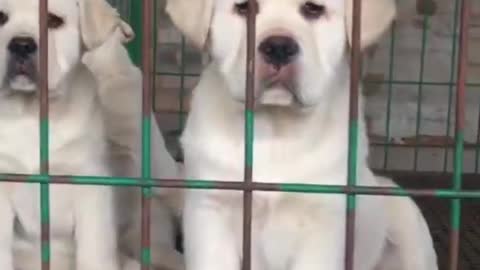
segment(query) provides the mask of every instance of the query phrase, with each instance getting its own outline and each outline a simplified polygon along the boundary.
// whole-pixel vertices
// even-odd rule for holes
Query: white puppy
[[[123,23],[123,27],[119,28],[109,39],[100,46],[86,53],[82,60],[93,73],[99,83],[99,96],[106,121],[106,129],[109,146],[108,151],[115,176],[126,177],[141,177],[141,164],[142,74],[139,68],[133,64],[123,44],[133,38],[133,33],[127,24]],[[181,210],[182,196],[181,190],[175,189],[155,189],[151,201],[151,256],[153,269],[172,270],[180,270],[184,268],[182,255],[175,248],[175,225]],[[130,188],[116,188],[115,193],[118,212],[121,251],[140,260],[141,211],[140,188]],[[151,151],[152,177],[159,179],[176,179],[180,178],[177,165],[167,150],[157,122],[152,114],[151,129]]]
[[[103,118],[97,94],[97,87],[94,77],[80,61],[85,47],[96,47],[109,37],[121,22],[117,14],[104,12],[101,1],[89,0],[49,0],[48,21],[49,63],[50,141],[50,173],[56,175],[82,175],[109,176],[110,172],[107,160]],[[38,174],[39,170],[39,68],[38,64],[39,18],[39,0],[0,0],[0,123],[2,127],[0,134],[0,172],[5,173]],[[63,255],[68,255],[74,250],[75,260],[70,264],[81,270],[118,270],[117,247],[112,188],[104,186],[52,185],[50,193],[50,219],[52,258],[52,269],[68,269],[63,260]],[[0,269],[4,270],[40,268],[40,222],[39,185],[2,183],[0,189]],[[13,249],[18,260],[14,261],[12,254]]]
[[[258,0],[256,39],[254,163],[253,180],[261,182],[278,182],[345,185],[347,179],[349,99],[349,46],[351,42],[352,18],[352,0]],[[246,14],[248,7],[246,0],[168,0],[167,11],[176,25],[198,48],[208,48],[213,60],[204,72],[193,94],[191,110],[182,139],[185,157],[185,173],[187,178],[242,181],[244,153],[244,115],[246,64]],[[253,198],[252,265],[254,270],[265,269],[315,270],[319,269],[344,270],[346,204],[345,195],[294,194],[263,192],[254,192]],[[185,257],[187,270],[236,270],[241,268],[242,226],[242,193],[237,191],[189,191],[186,196],[184,213]],[[425,223],[412,201],[376,196],[358,196],[356,212],[354,270],[392,269],[392,264],[406,266],[400,269],[436,269],[421,267],[430,264],[431,257],[419,255],[408,257],[400,253],[409,251],[400,246],[394,249],[396,259],[381,265],[388,255],[388,245],[399,237],[396,231],[428,234],[428,230],[417,231]],[[361,48],[365,48],[375,42],[388,27],[395,15],[394,0],[362,0]],[[367,164],[368,144],[363,116],[359,119],[358,168],[358,185],[379,186],[385,185],[373,175]],[[399,224],[402,220],[388,211],[402,208],[401,216],[415,216],[405,229]],[[414,239],[419,246],[432,249],[431,243],[419,243],[420,239],[430,239],[426,237]],[[363,112],[362,101],[359,112]]]

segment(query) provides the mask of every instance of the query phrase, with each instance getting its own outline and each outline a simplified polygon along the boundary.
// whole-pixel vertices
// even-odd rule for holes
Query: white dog
[[[110,12],[103,1],[89,0],[49,0],[48,19],[49,62],[50,142],[50,173],[56,175],[82,175],[105,176],[111,175],[107,157],[103,115],[98,98],[96,81],[92,74],[80,61],[85,48],[93,48],[100,45],[119,27],[124,27],[117,13]],[[39,126],[38,122],[39,104],[39,69],[38,65],[39,15],[39,0],[0,0],[0,122],[3,127],[0,132],[0,172],[6,173],[39,174]],[[52,185],[50,195],[50,218],[52,261],[52,269],[71,269],[96,270],[105,269],[114,270],[119,269],[113,195],[111,187]],[[28,270],[40,268],[40,214],[38,185],[1,183],[0,188],[0,269],[5,270],[21,269]]]
[[[351,43],[352,17],[352,0],[258,0],[256,39],[254,165],[253,174],[254,181],[344,185],[347,179],[349,79],[350,75],[348,51]],[[196,46],[209,50],[213,60],[204,72],[194,92],[191,109],[186,128],[181,139],[185,155],[185,173],[187,178],[242,181],[244,153],[244,115],[246,64],[246,14],[249,6],[245,0],[168,0],[167,11],[175,24]],[[252,270],[267,269],[311,270],[316,269],[344,270],[346,204],[345,195],[294,194],[263,192],[253,192]],[[354,270],[390,269],[436,269],[436,260],[430,236],[423,217],[410,199],[377,196],[358,196],[356,212]],[[185,257],[187,270],[237,270],[241,268],[242,226],[242,193],[237,191],[189,191],[186,196],[184,213]],[[375,42],[388,27],[395,15],[394,0],[362,0],[361,48],[365,48]],[[392,185],[388,181],[375,177],[367,165],[368,145],[363,116],[359,119],[358,184],[369,186]],[[415,244],[405,245],[405,235]],[[411,245],[418,246],[413,250],[408,250]]]
[[[114,35],[100,46],[86,53],[82,60],[93,73],[99,83],[99,95],[102,109],[104,113],[109,149],[110,160],[113,166],[114,176],[141,177],[141,158],[142,76],[140,69],[133,64],[126,50],[122,43],[133,39],[133,33],[125,30],[130,28],[125,23],[122,28],[118,28]],[[175,248],[175,226],[182,209],[182,192],[178,189],[155,189],[151,202],[151,256],[153,269],[172,270],[183,270],[183,257]],[[140,188],[115,188],[119,220],[119,239],[122,252],[140,260],[141,211]],[[152,177],[159,179],[180,179],[179,170],[173,158],[167,151],[164,140],[157,123],[152,114],[151,129],[151,151]],[[126,268],[139,270],[138,266],[134,268]]]

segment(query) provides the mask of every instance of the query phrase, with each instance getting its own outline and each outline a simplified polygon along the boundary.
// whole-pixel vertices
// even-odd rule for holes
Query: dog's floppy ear
[[[346,28],[349,45],[353,44],[352,43],[353,13],[353,1],[359,1],[361,4],[361,36],[360,47],[363,49],[375,43],[390,26],[396,15],[396,5],[394,0],[346,0]]]
[[[200,49],[204,48],[207,41],[210,28],[210,25],[213,13],[213,4],[214,0],[167,0],[166,7],[166,11],[175,26],[196,46]]]
[[[97,47],[104,43],[114,32],[118,28],[120,29],[123,35],[122,42],[126,43],[134,38],[134,33],[131,27],[121,19],[119,13],[105,0],[78,0],[79,8],[79,14],[81,38],[86,49],[89,50]]]

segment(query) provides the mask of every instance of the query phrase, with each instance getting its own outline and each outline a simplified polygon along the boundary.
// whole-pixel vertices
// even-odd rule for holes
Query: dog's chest
[[[0,119],[0,123],[3,127],[0,131],[0,172],[5,173],[10,173],[31,174],[38,173],[39,163],[40,140],[39,131],[40,126],[37,119],[32,117],[13,119]],[[54,124],[51,123],[49,133],[49,146],[51,159],[55,159],[55,152],[53,150],[66,142],[66,139]]]
[[[286,269],[301,247],[302,241],[311,234],[322,229],[324,217],[335,218],[342,218],[344,214],[344,199],[339,196],[320,196],[312,194],[291,194],[267,192],[254,192],[252,212],[252,257],[254,270],[265,269]],[[231,196],[229,202],[223,201],[224,211],[229,224],[234,230],[238,250],[242,250],[243,236],[243,224],[242,197],[237,192],[237,196]]]
[[[19,234],[25,234],[29,237],[39,238],[40,236],[41,213],[40,202],[40,187],[36,184],[23,184],[19,183],[10,185],[9,190],[10,198],[14,212],[18,221],[17,225],[21,225],[17,228]],[[74,203],[73,205],[74,197],[73,186],[61,185],[50,185],[50,225],[51,229],[56,235],[69,236],[73,231],[74,218],[73,217]]]
[[[322,148],[311,149],[307,152],[300,148],[290,146],[281,142],[257,140],[254,146],[253,159],[253,180],[257,182],[272,183],[298,183],[321,184],[331,184],[340,185],[346,183],[346,173],[345,169],[347,162],[345,154]],[[200,140],[189,142],[188,148],[184,147],[185,165],[187,177],[198,179],[233,181],[243,181],[244,175],[244,146],[240,143],[233,143],[227,139],[219,139],[214,141]]]

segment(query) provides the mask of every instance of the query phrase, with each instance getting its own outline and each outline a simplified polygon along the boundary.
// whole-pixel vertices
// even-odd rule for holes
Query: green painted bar
[[[142,122],[142,178],[150,178],[151,176],[151,117],[149,116],[145,116]]]
[[[247,166],[253,166],[253,154],[254,132],[254,112],[250,110],[246,110],[245,113],[245,162]]]
[[[464,135],[463,130],[459,130],[456,132],[455,141],[454,169],[453,190],[457,191],[462,189],[462,175],[463,171],[464,149]],[[461,214],[461,202],[459,199],[455,199],[452,201],[451,222],[452,226],[454,230],[459,230],[460,226]]]
[[[145,3],[142,1],[131,1],[131,19],[130,23],[137,36],[136,39],[131,42],[128,47],[130,55],[134,63],[139,66],[142,66],[143,76],[145,76],[145,72],[149,72],[149,68],[143,66],[142,55],[143,57],[143,38],[144,40],[143,25],[143,9]],[[141,146],[142,150],[141,157],[141,173],[144,180],[151,178],[151,113],[144,114],[142,121],[142,135]],[[151,264],[150,245],[144,246],[144,235],[142,231],[141,259],[142,265],[142,269],[149,268]],[[141,190],[142,194],[142,208],[143,206],[143,199],[150,200],[152,193],[151,186],[143,186]],[[143,111],[151,112],[152,108],[143,108]],[[154,8],[156,1],[152,0]],[[149,12],[156,13],[154,9]],[[154,33],[152,33],[155,38],[156,35]],[[153,56],[155,56],[155,52],[153,52]],[[156,40],[152,41],[156,43]],[[155,64],[155,59],[153,59],[153,60]],[[150,104],[148,101],[146,104]],[[142,219],[144,217],[142,213]]]
[[[41,242],[41,259],[42,263],[49,263],[51,254],[50,247],[50,228],[49,230],[50,222],[50,201],[49,182],[47,181],[40,184],[40,210],[41,214],[40,219],[42,226],[47,226],[48,230],[49,231],[45,232],[42,227],[42,239],[46,240]],[[40,119],[39,129],[40,131],[40,174],[44,175],[48,175],[49,153],[49,121],[47,116],[47,119]],[[45,172],[44,168],[44,164],[47,164]]]
[[[42,243],[41,248],[41,261],[44,262],[49,262],[51,258],[50,250],[50,246],[48,242],[46,243]]]
[[[348,164],[347,181],[349,186],[355,186],[357,183],[357,168],[358,146],[358,132],[359,134],[358,125],[358,120],[354,120],[350,123],[349,132],[349,143]],[[347,210],[350,211],[355,209],[356,204],[356,200],[355,195],[347,195]]]
[[[142,262],[151,262],[151,252],[150,248],[142,248],[141,254],[141,258]],[[150,263],[147,264],[150,265]]]
[[[40,122],[40,162],[41,164],[48,163],[49,159],[49,120],[47,119],[41,119]]]
[[[140,66],[141,64],[142,44],[141,46],[143,35],[141,30],[142,28],[142,1],[134,0],[130,0],[130,14],[129,19],[130,17],[129,23],[135,32],[135,39],[130,42],[127,46],[130,56],[135,65]]]
[[[31,175],[26,177],[24,182],[29,183],[46,183],[50,181],[54,184],[92,185],[109,186],[135,186],[140,187],[147,186],[154,187],[155,183],[162,180],[156,179],[148,179],[120,177],[77,176],[73,176],[68,179],[72,180],[67,183],[55,183],[50,176],[38,175]],[[278,190],[282,192],[301,193],[314,193],[337,194],[343,194],[347,193],[346,186],[328,185],[302,184],[286,183],[270,183],[266,185],[273,185],[278,186]],[[432,196],[440,198],[446,198],[451,199],[455,198],[470,199],[480,199],[480,190],[465,190],[443,189],[434,189]],[[199,180],[184,180],[185,188],[192,189],[218,189],[217,183],[225,181]],[[353,188],[351,193],[362,195],[376,195],[372,193],[382,192],[385,189],[358,185]],[[411,190],[399,188],[389,189],[393,192],[384,196],[414,196]],[[0,175],[0,181],[7,182],[10,177],[9,175]],[[232,190],[234,188],[224,188]]]

